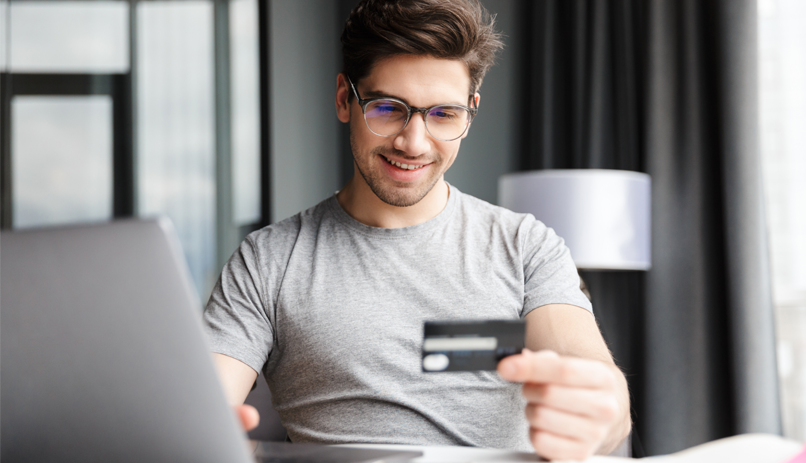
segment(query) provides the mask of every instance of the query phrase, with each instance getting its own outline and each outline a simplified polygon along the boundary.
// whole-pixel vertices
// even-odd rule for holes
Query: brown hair
[[[494,30],[494,18],[475,0],[362,0],[352,11],[346,22],[341,38],[343,55],[343,72],[356,82],[369,74],[372,68],[378,61],[396,55],[421,55],[444,59],[456,59],[465,63],[469,71],[472,95],[478,90],[488,69],[493,65],[496,53],[503,48],[501,34]]]

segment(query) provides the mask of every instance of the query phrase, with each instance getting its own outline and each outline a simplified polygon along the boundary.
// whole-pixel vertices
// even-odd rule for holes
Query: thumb
[[[260,419],[259,414],[255,407],[245,404],[244,405],[236,406],[235,409],[238,416],[241,422],[244,431],[250,431],[254,429],[258,426]]]
[[[500,361],[497,369],[500,376],[507,381],[516,382],[544,382],[546,374],[543,370],[557,362],[559,356],[555,351],[543,350],[536,352],[524,348],[521,354],[508,356]]]

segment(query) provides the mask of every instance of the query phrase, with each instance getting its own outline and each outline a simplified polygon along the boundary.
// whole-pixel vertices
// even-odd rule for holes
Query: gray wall
[[[334,104],[336,76],[340,69],[340,35],[344,20],[343,3],[330,0],[271,0],[271,63],[272,221],[276,222],[314,205],[341,187],[342,150],[345,146],[341,124],[336,118]],[[462,145],[456,162],[446,175],[446,179],[463,191],[493,203],[497,201],[497,180],[500,175],[517,169],[520,129],[515,111],[518,82],[517,57],[520,52],[517,43],[518,14],[515,0],[483,0],[484,5],[497,16],[498,27],[505,35],[507,46],[494,67],[489,71],[482,85],[480,111]]]
[[[336,117],[334,100],[335,96],[336,77],[340,67],[340,29],[337,25],[337,2],[330,0],[272,0],[270,4],[271,26],[270,30],[271,52],[271,116],[272,192],[272,223],[281,220],[316,204],[339,188],[340,123]]]
[[[497,180],[500,175],[517,170],[519,157],[521,130],[516,110],[518,104],[517,97],[519,85],[517,64],[520,51],[518,40],[518,19],[517,2],[513,0],[482,0],[483,5],[492,13],[496,15],[498,30],[504,32],[506,46],[496,64],[486,75],[479,92],[481,96],[478,114],[471,126],[468,136],[464,139],[456,161],[446,175],[446,180],[464,192],[495,204],[497,200]]]

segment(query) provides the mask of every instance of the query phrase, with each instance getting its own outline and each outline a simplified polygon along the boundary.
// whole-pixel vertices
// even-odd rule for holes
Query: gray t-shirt
[[[591,305],[579,289],[579,278],[563,240],[531,215],[518,214],[467,195],[451,186],[448,204],[438,216],[422,224],[391,230],[366,226],[346,214],[334,196],[301,213],[248,235],[224,268],[203,316],[213,351],[238,359],[266,375],[276,409],[293,442],[344,443],[387,443],[425,445],[462,445],[531,451],[520,386],[500,379],[496,372],[423,373],[420,368],[424,320],[493,319],[516,319],[545,304],[565,303],[591,310]]]

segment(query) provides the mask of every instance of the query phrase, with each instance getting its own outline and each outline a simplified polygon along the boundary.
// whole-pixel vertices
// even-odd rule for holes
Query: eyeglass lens
[[[370,130],[378,135],[389,136],[397,134],[405,127],[408,110],[402,103],[391,100],[377,100],[368,104],[365,109],[365,119]],[[469,112],[461,106],[444,105],[431,108],[425,118],[426,128],[433,137],[443,140],[452,140],[458,138],[465,132],[469,119]]]

